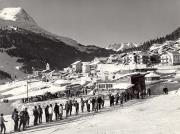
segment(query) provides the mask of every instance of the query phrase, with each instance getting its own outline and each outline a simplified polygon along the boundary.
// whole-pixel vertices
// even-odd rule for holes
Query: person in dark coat
[[[33,111],[34,119],[34,126],[38,125],[38,121],[39,113],[37,107],[35,106]]]
[[[124,93],[121,93],[120,98],[120,103],[122,107],[123,103],[124,98],[122,97],[124,97],[123,94]]]
[[[109,100],[110,108],[112,103],[111,100],[111,94],[107,95],[109,96]]]
[[[25,110],[24,110],[20,112],[19,116],[20,120],[19,127],[19,131],[21,131],[21,127],[23,124],[23,132],[25,130],[26,122],[25,114]]]
[[[99,111],[101,109],[102,99],[100,95],[97,99],[98,107]]]
[[[94,108],[95,106],[94,111],[97,112],[98,112],[98,103],[97,98],[95,101],[95,104]]]
[[[38,106],[39,118],[38,116],[39,120],[39,123],[42,123],[42,117],[43,111],[40,105]]]
[[[86,101],[87,111],[90,112],[90,105],[88,101],[89,100]]]
[[[118,92],[115,96],[115,104],[118,105],[119,100],[119,96]]]
[[[29,114],[27,110],[27,109],[26,107],[24,112],[25,116],[26,126],[24,127],[28,127],[29,126],[29,122],[30,118]]]
[[[168,88],[163,88],[163,90],[164,94],[168,94]]]
[[[147,95],[150,96],[151,96],[151,89],[149,87],[147,90]]]
[[[84,112],[84,103],[85,103],[82,97],[81,100],[81,112]]]
[[[95,103],[96,99],[93,97],[91,101],[92,105],[92,111],[96,110],[95,109]]]
[[[47,105],[45,109],[45,116],[46,122],[49,122],[49,110],[48,112],[49,106]]]
[[[2,134],[2,133],[4,129],[4,134],[6,133],[6,127],[4,122],[8,122],[4,120],[3,114],[2,112],[0,118],[0,122],[1,132],[0,130],[1,134]]]
[[[65,104],[66,117],[67,119],[69,112],[69,105],[67,100]]]
[[[15,132],[18,131],[18,125],[19,117],[18,112],[15,108],[12,114],[12,118],[14,121],[14,130]]]
[[[69,113],[71,117],[72,111],[72,107],[73,105],[72,100],[69,100],[69,104],[68,102],[69,108]]]
[[[114,106],[114,95],[111,95],[110,99],[110,103],[111,105],[109,106]]]
[[[74,105],[76,110],[76,115],[78,115],[79,111],[79,103],[76,101]]]
[[[55,103],[54,110],[56,120],[58,120],[59,114],[59,105],[58,107],[57,103]]]

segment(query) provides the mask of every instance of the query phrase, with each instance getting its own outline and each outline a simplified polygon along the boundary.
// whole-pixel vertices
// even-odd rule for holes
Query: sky
[[[180,0],[0,0],[0,9],[7,7],[21,7],[25,9],[30,16],[32,16],[38,25],[47,30],[58,35],[63,36],[69,37],[75,40],[84,45],[95,45],[105,47],[111,44],[123,42],[132,42],[139,43],[162,36],[170,33],[180,26]]]

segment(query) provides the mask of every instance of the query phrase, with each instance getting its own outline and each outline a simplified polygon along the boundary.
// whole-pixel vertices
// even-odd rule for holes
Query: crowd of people
[[[109,101],[109,106],[111,107],[115,105],[118,105],[123,106],[123,103],[128,101],[129,100],[133,99],[133,95],[127,92],[123,92],[121,93],[117,93],[114,95],[110,93],[108,97],[107,97],[104,95],[93,96],[87,99],[84,98],[80,98],[80,101],[78,101],[74,98],[73,100],[71,97],[71,99],[65,102],[65,104],[59,104],[57,103],[44,106],[38,105],[39,106],[34,106],[33,113],[33,125],[35,126],[42,123],[43,122],[42,120],[44,114],[45,118],[45,121],[46,123],[51,122],[53,122],[53,115],[55,115],[55,120],[62,120],[65,118],[67,118],[72,115],[73,108],[74,106],[75,115],[78,115],[80,111],[81,113],[85,112],[85,110],[88,112],[97,112],[103,108],[104,108],[105,104],[105,99],[108,99]],[[22,131],[29,127],[30,117],[29,113],[27,108],[22,109],[24,110],[18,112],[17,108],[16,110],[15,108],[12,114],[12,118],[14,122],[14,132]],[[5,134],[6,129],[4,121],[5,122],[6,122],[3,117],[3,114],[1,114],[0,122],[1,124],[1,131],[2,133],[3,129]],[[148,92],[146,95],[150,96],[151,94],[151,92],[148,88]]]

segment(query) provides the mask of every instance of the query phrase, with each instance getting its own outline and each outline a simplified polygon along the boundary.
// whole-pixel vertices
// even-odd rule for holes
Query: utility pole
[[[28,99],[28,78],[27,80],[27,101]]]
[[[27,76],[28,74],[27,79],[27,84],[26,89],[27,87],[26,91],[27,89],[27,102],[29,97],[28,94],[28,82],[29,76],[27,71],[26,69]]]

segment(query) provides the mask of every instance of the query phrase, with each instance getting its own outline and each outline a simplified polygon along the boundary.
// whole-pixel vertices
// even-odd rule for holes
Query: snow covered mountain
[[[0,19],[3,20],[14,21],[12,22],[20,23],[28,25],[37,25],[36,23],[31,16],[29,16],[23,8],[19,7],[13,8],[13,7],[11,8],[5,8],[1,10],[0,11]]]
[[[116,51],[122,51],[130,48],[134,48],[140,46],[140,44],[134,43],[122,43],[116,44],[117,43],[110,45],[105,49],[110,49]]]
[[[85,46],[80,44],[76,41],[68,37],[64,37],[53,34],[49,32],[38,26],[34,20],[23,8],[17,7],[12,7],[8,8],[0,9],[0,51],[1,55],[0,58],[7,57],[3,59],[9,59],[5,61],[7,62],[2,62],[5,60],[0,60],[0,70],[1,70],[10,74],[13,76],[22,76],[22,74],[18,75],[12,72],[20,72],[18,71],[12,71],[12,68],[14,69],[17,67],[23,70],[30,70],[34,67],[40,69],[44,67],[47,62],[51,65],[52,68],[57,69],[61,69],[68,66],[75,61],[78,60],[86,61],[91,60],[95,57],[103,56],[110,56],[108,55],[114,51],[106,50],[106,49],[94,46]],[[13,67],[7,67],[12,65]]]
[[[49,38],[60,40],[70,46],[74,47],[78,50],[84,52],[85,50],[86,52],[88,48],[85,46],[80,45],[78,42],[68,37],[59,36],[49,32],[42,28],[38,26],[36,22],[34,20],[23,8],[19,7],[8,7],[10,8],[5,8],[1,10],[0,11],[0,27],[8,27],[10,29],[14,29],[15,31],[16,27],[17,27],[32,31],[33,32],[43,34],[43,35],[48,37]]]

